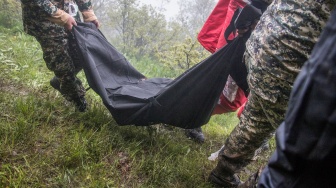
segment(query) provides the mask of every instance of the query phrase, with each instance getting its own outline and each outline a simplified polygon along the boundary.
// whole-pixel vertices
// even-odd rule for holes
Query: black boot
[[[79,97],[72,100],[72,101],[75,105],[77,111],[81,112],[85,112],[87,109],[87,103],[84,97],[83,95],[83,97]],[[58,90],[61,94],[62,93],[60,87],[60,83],[59,79],[55,76],[50,80],[50,84],[54,89]]]
[[[204,135],[202,131],[201,126],[200,128],[190,129],[185,129],[185,135],[189,138],[190,138],[195,141],[201,143],[203,143],[205,139]]]
[[[60,84],[59,79],[55,76],[50,80],[50,84],[52,87],[60,92],[61,92],[60,88]]]
[[[258,171],[255,173],[249,176],[249,178],[243,183],[238,186],[238,188],[254,188],[258,187],[258,182],[262,172],[264,170],[264,166],[263,166],[261,167],[260,167]]]
[[[87,103],[85,98],[84,97],[80,97],[73,100],[73,101],[75,105],[77,111],[81,112],[85,112],[87,109]]]
[[[219,161],[215,169],[213,169],[208,178],[208,181],[216,187],[233,188],[237,187],[241,183],[239,177],[233,173],[232,173],[225,169],[225,168],[220,161]]]

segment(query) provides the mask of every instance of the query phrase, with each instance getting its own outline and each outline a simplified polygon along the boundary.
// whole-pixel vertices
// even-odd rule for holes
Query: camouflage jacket
[[[37,0],[21,0],[22,10],[23,20],[23,24],[26,32],[30,34],[30,29],[34,28],[35,26],[44,22],[48,23],[50,22],[47,18],[54,14],[55,14],[58,9],[64,10],[65,12],[69,12],[69,3],[73,2],[77,4],[79,11],[92,10],[92,5],[91,0]],[[78,21],[79,17],[79,16],[75,17]]]
[[[249,72],[248,79],[250,89],[265,100],[276,101],[279,94],[284,93],[289,95],[292,85],[302,66],[308,58],[311,52],[335,5],[335,0],[274,0],[273,3],[266,1],[267,3],[271,3],[260,19],[258,24],[246,44],[246,51],[253,60],[247,63],[247,68]]]

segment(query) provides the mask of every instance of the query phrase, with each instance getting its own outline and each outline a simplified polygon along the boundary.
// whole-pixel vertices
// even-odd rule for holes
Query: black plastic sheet
[[[121,53],[109,43],[100,31],[91,23],[78,23],[73,30],[82,58],[83,68],[90,87],[101,97],[104,104],[111,113],[113,117],[119,125],[132,125],[145,126],[153,124],[162,123],[178,127],[190,129],[199,127],[207,123],[224,87],[229,73],[230,67],[237,59],[241,61],[243,53],[245,49],[245,43],[249,35],[242,37],[238,37],[230,43],[190,69],[175,79],[161,78],[147,78],[135,69]],[[239,59],[234,55],[239,55]]]

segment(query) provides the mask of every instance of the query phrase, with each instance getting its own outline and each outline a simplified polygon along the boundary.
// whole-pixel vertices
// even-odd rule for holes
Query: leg
[[[73,62],[69,53],[68,36],[64,29],[54,24],[50,25],[48,29],[42,27],[40,31],[45,33],[40,33],[34,37],[39,41],[43,51],[43,57],[49,70],[54,72],[58,82],[60,83],[59,90],[66,99],[70,101],[75,102],[77,108],[81,111],[85,110],[86,104],[84,97],[85,93],[85,90],[80,80],[76,76],[76,75],[80,69],[75,67]]]
[[[270,138],[271,133],[275,131],[276,128],[284,118],[284,116],[287,104],[287,100],[280,99],[275,103],[268,101],[266,101],[251,92],[240,120],[240,122],[231,133],[225,143],[225,147],[220,151],[218,163],[216,167],[211,173],[208,180],[215,184],[223,186],[232,186],[234,187],[238,185],[237,181],[234,178],[234,174],[241,171],[244,167],[250,163],[254,155],[255,150],[259,148],[263,144],[264,140]]]

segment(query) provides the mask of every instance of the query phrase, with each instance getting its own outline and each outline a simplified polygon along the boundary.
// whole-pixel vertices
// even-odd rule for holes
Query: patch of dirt
[[[0,84],[0,91],[3,92],[9,93],[21,96],[25,96],[29,94],[30,92],[29,88],[17,84],[9,81],[7,80],[1,79]]]

